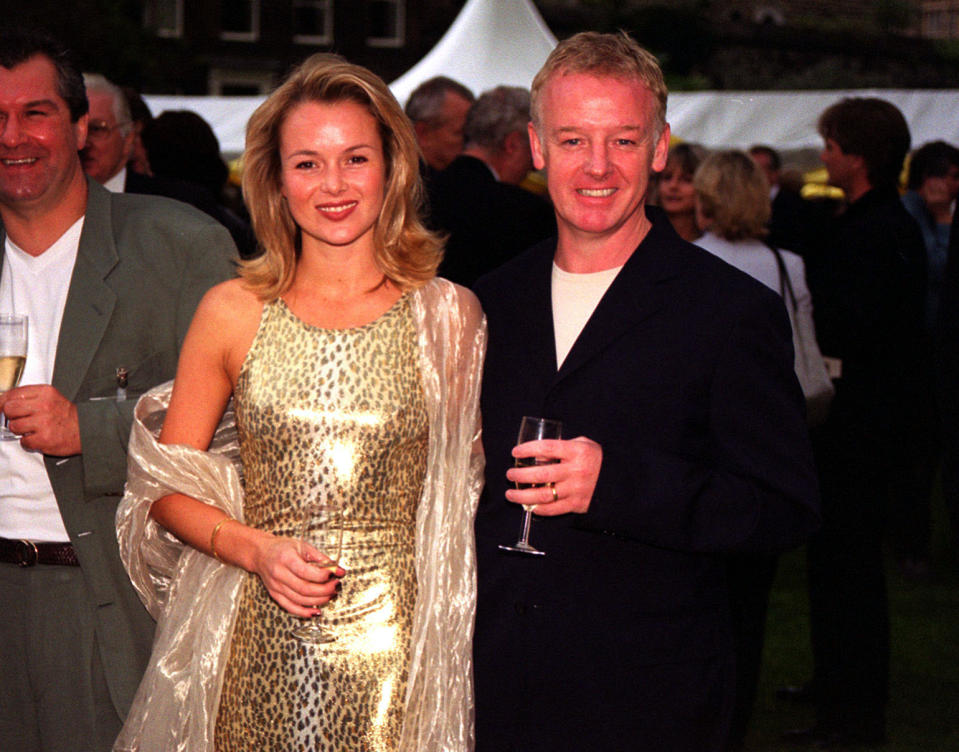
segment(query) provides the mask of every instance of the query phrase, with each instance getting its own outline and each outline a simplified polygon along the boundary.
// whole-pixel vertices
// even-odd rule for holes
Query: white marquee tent
[[[745,148],[754,143],[765,143],[782,150],[815,149],[822,145],[815,128],[819,112],[844,96],[879,96],[896,104],[903,112],[911,129],[914,146],[939,138],[959,145],[959,90],[858,90],[848,91],[756,92],[687,92],[670,94],[667,114],[674,136],[713,148]],[[528,86],[556,41],[530,0],[469,0],[445,35],[423,59],[390,86],[402,105],[415,86],[434,75],[446,75],[464,83],[477,94],[498,84]],[[194,109],[212,125],[225,155],[232,157],[242,152],[246,122],[253,111],[262,101],[263,97],[209,97],[148,96],[144,97],[154,114],[170,109]]]
[[[404,104],[417,85],[434,76],[445,75],[464,84],[477,95],[498,85],[530,87],[533,78],[557,42],[530,0],[469,0],[446,33],[432,50],[416,65],[389,86],[400,103]]]
[[[712,148],[747,148],[754,143],[766,143],[782,150],[821,148],[822,142],[816,130],[816,124],[820,113],[843,97],[878,97],[890,101],[902,111],[909,125],[914,146],[940,139],[959,145],[959,90],[924,90],[862,89],[848,90],[781,92],[702,92],[670,94],[668,101],[667,114],[673,134],[685,140],[698,142]]]

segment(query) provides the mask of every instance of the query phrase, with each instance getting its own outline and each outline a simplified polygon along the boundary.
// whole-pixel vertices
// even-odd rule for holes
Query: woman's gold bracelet
[[[218,522],[214,527],[211,533],[210,540],[210,548],[213,555],[218,561],[225,563],[218,553],[215,544],[216,537],[220,529],[225,523],[233,520],[235,518],[229,517],[225,517]]]

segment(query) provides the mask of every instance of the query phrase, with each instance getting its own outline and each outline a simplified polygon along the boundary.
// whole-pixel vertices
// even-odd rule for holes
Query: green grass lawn
[[[891,688],[888,715],[888,743],[881,749],[891,752],[959,752],[959,554],[945,541],[943,511],[936,510],[933,573],[929,580],[917,584],[904,579],[891,560],[887,561],[892,635]],[[812,708],[775,699],[774,690],[783,685],[801,683],[810,677],[812,662],[809,641],[804,551],[796,551],[782,557],[768,612],[765,653],[760,687],[746,748],[750,752],[789,752],[801,748],[783,743],[779,737],[784,730],[809,726],[814,720]]]

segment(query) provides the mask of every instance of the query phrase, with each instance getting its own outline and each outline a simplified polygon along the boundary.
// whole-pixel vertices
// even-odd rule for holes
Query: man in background
[[[519,186],[533,167],[528,132],[530,98],[528,90],[520,87],[500,86],[482,94],[470,108],[465,125],[465,149],[448,167],[436,176],[429,187],[429,226],[448,234],[446,251],[438,274],[462,285],[471,286],[483,274],[495,268],[535,243],[555,234],[556,226],[553,211],[548,201]]]
[[[816,705],[816,725],[786,734],[790,741],[824,745],[879,744],[884,740],[890,653],[889,617],[882,548],[889,494],[910,463],[914,406],[919,380],[925,281],[925,255],[920,229],[904,208],[896,186],[911,139],[903,114],[888,101],[874,98],[846,98],[821,113],[817,128],[825,143],[821,156],[830,184],[843,190],[845,203],[838,215],[826,219],[807,246],[805,258],[818,342],[831,367],[836,392],[826,422],[812,431],[822,496],[823,527],[809,541],[807,553],[814,677],[808,689]]]
[[[132,154],[136,135],[127,99],[121,90],[100,74],[85,73],[84,80],[89,108],[89,122],[86,142],[80,153],[84,172],[109,190],[116,192],[130,191],[127,185],[127,164]]]
[[[79,153],[84,172],[108,190],[117,192],[144,193],[135,189],[138,175],[130,170],[130,186],[127,180],[127,163],[133,153],[136,131],[130,113],[130,106],[122,90],[98,73],[83,73],[83,82],[86,87],[90,118],[86,142]]]
[[[924,579],[930,575],[931,503],[942,450],[939,430],[942,411],[935,390],[934,359],[942,291],[949,252],[950,232],[956,199],[959,194],[959,149],[943,141],[933,141],[923,145],[910,154],[906,192],[902,196],[903,205],[919,226],[925,247],[926,291],[924,309],[924,327],[920,361],[914,363],[921,384],[911,408],[916,418],[909,442],[913,457],[901,477],[891,510],[890,542],[901,571],[909,579]],[[945,488],[947,473],[943,483],[943,497],[952,496],[954,492]]]
[[[29,316],[29,344],[21,386],[0,395],[0,407],[20,441],[0,441],[0,667],[0,750],[109,751],[132,700],[151,649],[153,622],[133,589],[119,557],[114,518],[126,477],[126,449],[135,400],[150,387],[174,377],[179,349],[199,299],[210,286],[232,276],[233,244],[225,228],[191,207],[168,199],[112,193],[84,174],[79,156],[92,126],[82,76],[57,42],[36,33],[5,29],[0,34],[0,312]]]
[[[749,156],[762,170],[769,184],[772,213],[770,217],[768,242],[776,247],[791,250],[801,255],[803,251],[802,239],[806,214],[804,201],[800,193],[801,185],[791,185],[784,178],[780,154],[770,146],[762,145],[753,145],[748,152]]]
[[[405,106],[405,112],[412,122],[418,143],[427,167],[427,177],[436,172],[445,169],[462,150],[464,143],[463,131],[468,111],[475,97],[467,87],[445,76],[437,76],[422,83],[412,92]]]

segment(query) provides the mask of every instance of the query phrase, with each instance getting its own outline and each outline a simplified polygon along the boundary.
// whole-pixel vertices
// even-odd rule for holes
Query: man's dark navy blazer
[[[794,375],[790,326],[779,296],[705,251],[679,239],[662,213],[650,211],[653,227],[614,280],[559,370],[556,366],[550,285],[555,239],[535,247],[480,280],[476,289],[488,318],[489,338],[481,403],[488,478],[476,521],[479,591],[475,644],[478,752],[517,750],[716,750],[722,748],[734,687],[724,556],[725,552],[781,551],[799,544],[818,525],[818,491],[804,415],[804,399]],[[602,468],[588,514],[534,519],[531,539],[548,554],[542,558],[503,553],[496,546],[516,540],[523,510],[505,500],[510,453],[523,414],[562,419],[565,439],[583,435],[602,445]]]

